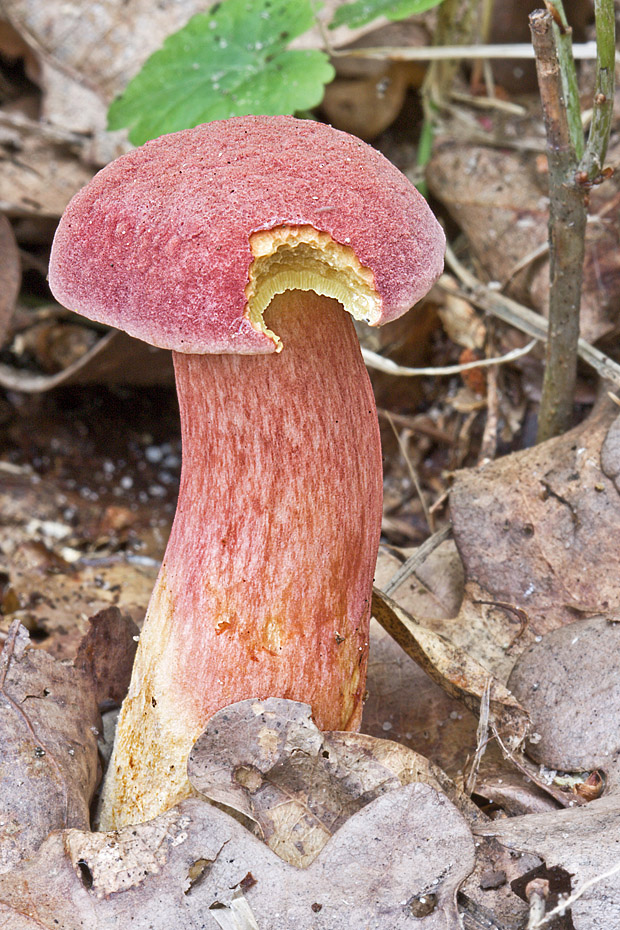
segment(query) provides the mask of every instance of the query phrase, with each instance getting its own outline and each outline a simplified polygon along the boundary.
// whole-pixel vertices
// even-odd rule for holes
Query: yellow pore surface
[[[320,231],[309,225],[291,226],[284,225],[252,233],[249,242],[254,259],[249,270],[249,282],[246,288],[248,319],[253,327],[273,339],[279,352],[282,347],[279,337],[267,328],[263,319],[264,312],[275,295],[290,290],[313,291],[318,294],[338,300],[354,319],[363,320],[372,325],[379,319],[381,312],[381,300],[375,289],[374,276],[371,270],[361,264],[351,248],[334,241],[328,233]]]

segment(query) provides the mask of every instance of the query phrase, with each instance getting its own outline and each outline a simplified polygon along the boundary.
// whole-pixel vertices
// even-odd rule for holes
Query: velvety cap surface
[[[283,116],[245,116],[211,123],[158,138],[112,162],[72,199],[62,218],[53,244],[49,278],[54,295],[64,306],[158,346],[191,353],[231,352],[260,353],[275,351],[272,339],[254,329],[245,317],[248,270],[253,258],[248,241],[251,233],[281,225],[310,225],[353,249],[361,263],[372,270],[382,305],[381,323],[400,316],[425,294],[442,270],[445,241],[442,230],[421,195],[387,159],[359,139],[320,123]]]

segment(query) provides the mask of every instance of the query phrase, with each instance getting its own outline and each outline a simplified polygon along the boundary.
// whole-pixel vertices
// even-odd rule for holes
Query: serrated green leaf
[[[390,20],[400,20],[416,14],[422,13],[439,5],[443,0],[354,0],[354,2],[344,4],[338,8],[330,25],[331,29],[344,25],[350,28],[355,28],[366,25],[382,15]]]
[[[224,0],[209,11],[197,14],[178,32],[168,37],[161,48],[150,57],[122,94],[111,105],[108,112],[108,129],[128,127],[130,140],[137,145],[157,136],[212,120],[247,114],[289,114],[319,105],[326,84],[334,78],[334,71],[325,54],[319,51],[291,51],[287,47],[294,38],[311,28],[314,18],[312,0]]]

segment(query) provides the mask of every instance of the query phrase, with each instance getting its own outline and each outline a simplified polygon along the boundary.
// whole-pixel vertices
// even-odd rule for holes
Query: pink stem
[[[162,785],[157,813],[189,792],[183,768],[191,746],[212,714],[225,705],[251,697],[277,696],[310,703],[320,729],[356,729],[360,723],[366,675],[371,590],[380,530],[382,502],[381,452],[374,399],[351,319],[336,301],[298,290],[274,298],[265,321],[281,337],[284,347],[278,356],[202,356],[174,354],[181,414],[183,463],[177,514],[143,631],[129,696],[123,708],[109,779],[130,782],[146,764],[166,772],[183,772],[182,785],[161,803]],[[130,803],[127,794],[148,795],[148,786],[127,786],[115,808]],[[153,815],[152,803],[145,801],[138,819]],[[134,813],[120,821],[131,823]]]

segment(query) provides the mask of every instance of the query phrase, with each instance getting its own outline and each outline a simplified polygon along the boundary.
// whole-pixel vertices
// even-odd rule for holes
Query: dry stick
[[[433,367],[413,368],[401,365],[371,350],[362,348],[362,356],[367,367],[397,376],[415,377],[420,376],[449,376],[480,368],[497,366],[517,359],[529,353],[536,346],[537,338],[524,347],[512,350],[500,357],[482,359],[471,362],[440,367]]]
[[[447,526],[436,532],[421,545],[416,550],[398,569],[387,584],[383,588],[383,592],[390,597],[404,581],[414,573],[440,544],[450,537],[452,530],[451,526]]]
[[[368,47],[357,49],[335,49],[326,42],[326,48],[332,57],[346,57],[377,60],[404,61],[440,61],[448,59],[469,60],[486,59],[530,60],[536,58],[531,44],[519,43],[495,44],[427,46],[421,47],[398,47],[392,46]],[[574,60],[594,60],[597,56],[596,42],[587,42],[572,46]],[[620,62],[620,53],[616,53],[616,59]]]
[[[489,740],[490,697],[492,681],[492,677],[489,677],[482,693],[477,731],[477,743],[475,752],[464,787],[464,791],[467,796],[471,797],[474,791],[479,768],[483,756],[487,747]]]
[[[584,189],[575,183],[574,177],[577,166],[577,155],[573,145],[567,114],[562,77],[554,33],[554,19],[549,11],[537,10],[529,17],[547,138],[550,207],[549,224],[550,254],[549,331],[538,427],[537,441],[541,442],[566,431],[571,425],[576,378],[580,307],[585,243],[586,211]]]
[[[396,439],[400,450],[419,498],[424,513],[425,519],[431,533],[434,533],[434,520],[429,510],[419,479],[417,472],[412,463],[405,445],[395,425],[389,412],[386,410],[386,416]]]
[[[495,458],[497,449],[499,416],[499,398],[498,381],[499,373],[496,367],[491,367],[487,375],[486,382],[486,392],[487,414],[479,455],[479,461],[491,460]],[[495,344],[494,335],[496,326],[491,320],[486,332],[488,332],[486,349],[491,355],[494,350]]]

